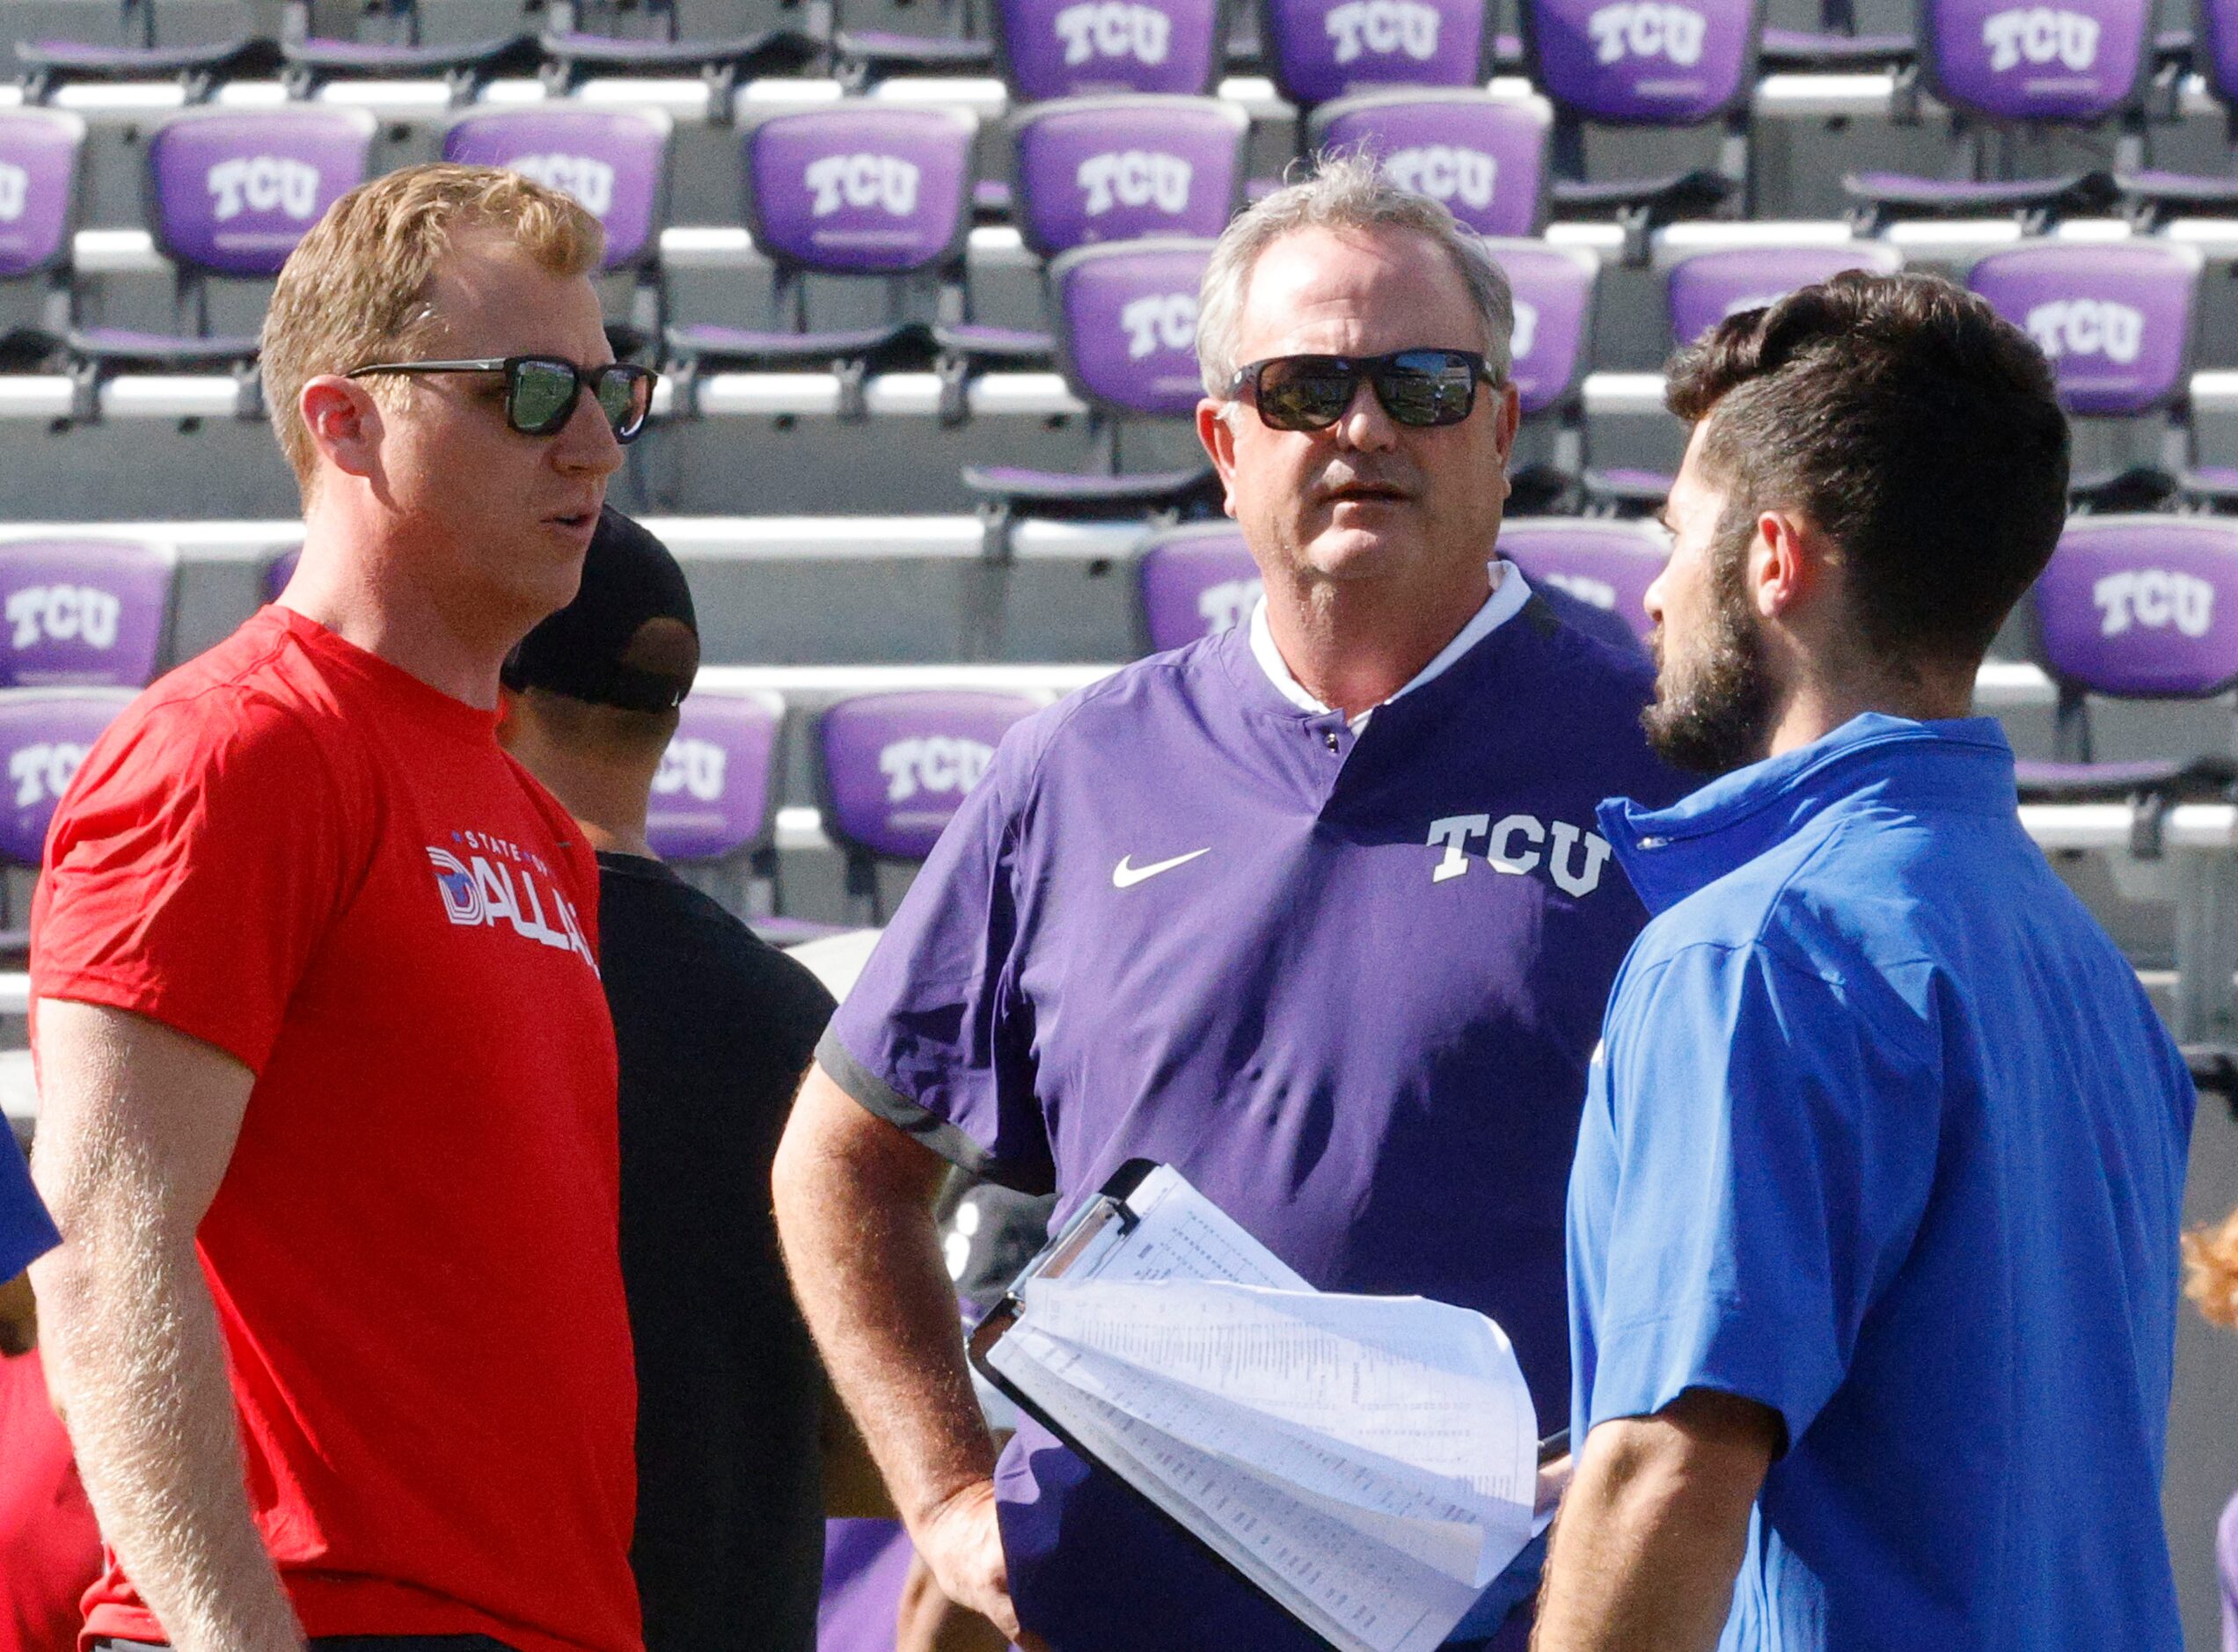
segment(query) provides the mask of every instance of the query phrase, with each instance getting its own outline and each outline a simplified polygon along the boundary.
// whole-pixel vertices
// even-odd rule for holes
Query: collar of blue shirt
[[[1665,810],[1649,810],[1623,797],[1605,801],[1598,811],[1598,822],[1636,892],[1654,914],[1774,847],[1830,808],[1849,802],[1880,801],[1901,809],[1927,808],[2009,816],[2017,807],[2012,751],[1997,720],[1990,718],[1922,721],[1866,712],[1811,743],[1717,778]]]
[[[1503,559],[1491,562],[1492,588],[1482,605],[1458,634],[1413,677],[1382,704],[1388,704],[1441,676],[1494,630],[1522,610],[1532,593],[1518,567]],[[1254,657],[1271,684],[1292,705],[1318,716],[1332,710],[1296,680],[1273,640],[1263,594],[1254,607],[1249,622],[1249,640]],[[1362,730],[1376,708],[1370,707],[1347,720],[1355,734]]]

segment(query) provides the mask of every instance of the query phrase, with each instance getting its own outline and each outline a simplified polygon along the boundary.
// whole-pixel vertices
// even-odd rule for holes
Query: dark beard
[[[1651,644],[1658,666],[1656,701],[1642,713],[1642,724],[1657,754],[1675,767],[1715,777],[1760,760],[1767,752],[1776,713],[1775,696],[1766,671],[1762,643],[1740,585],[1744,557],[1722,553],[1713,574],[1713,600],[1708,635],[1695,640],[1683,679],[1675,679],[1666,662],[1667,638],[1659,625]]]

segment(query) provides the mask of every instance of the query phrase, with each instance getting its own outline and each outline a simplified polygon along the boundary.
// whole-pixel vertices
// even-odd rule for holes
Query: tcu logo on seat
[[[1596,61],[1604,65],[1614,63],[1627,56],[1643,58],[1662,57],[1677,65],[1690,67],[1700,62],[1706,39],[1707,21],[1699,12],[1664,0],[1623,0],[1596,10],[1588,18],[1588,31],[1596,43]]]
[[[1613,611],[1617,605],[1617,592],[1613,585],[1589,576],[1564,573],[1545,575],[1545,582],[1584,603],[1605,610]]]
[[[1194,347],[1198,304],[1197,296],[1190,292],[1158,296],[1148,296],[1132,300],[1122,308],[1120,320],[1128,335],[1128,353],[1130,360],[1140,360],[1162,347],[1173,351],[1185,351]]]
[[[573,197],[595,216],[603,219],[612,205],[615,177],[613,166],[596,157],[555,153],[518,156],[507,163],[508,169]]]
[[[1262,581],[1255,578],[1226,581],[1208,588],[1198,596],[1197,609],[1208,635],[1232,629],[1243,622],[1263,592]]]
[[[1386,57],[1402,51],[1415,61],[1429,61],[1437,52],[1442,18],[1437,10],[1416,0],[1347,0],[1327,12],[1325,25],[1327,36],[1337,43],[1333,60],[1340,64],[1351,62],[1365,52]]]
[[[2212,625],[2215,590],[2211,583],[2194,575],[2171,570],[2131,569],[2103,576],[2093,584],[2093,601],[2103,611],[2102,635],[2111,637],[2127,632],[2133,624],[2153,630],[2173,626],[2186,637],[2204,637]]]
[[[1192,164],[1181,157],[1161,152],[1129,150],[1094,156],[1079,164],[1076,182],[1087,196],[1085,210],[1092,218],[1109,211],[1115,204],[1135,208],[1154,204],[1161,213],[1180,214],[1188,207],[1193,174]]]
[[[1466,206],[1481,210],[1488,207],[1493,200],[1497,172],[1496,158],[1481,151],[1443,144],[1430,144],[1397,150],[1385,159],[1382,169],[1400,187],[1449,203],[1458,199]]]
[[[1053,19],[1056,33],[1064,44],[1064,62],[1077,67],[1094,56],[1116,59],[1130,56],[1145,65],[1159,65],[1167,60],[1171,32],[1171,19],[1156,7],[1114,0],[1093,0],[1063,8]]]
[[[2043,66],[2056,61],[2073,72],[2085,72],[2094,65],[2102,27],[2098,19],[2073,11],[2040,6],[2003,11],[1990,15],[1983,23],[1983,43],[1991,52],[1989,66],[1993,73],[2010,70],[2025,60],[2030,65]]]
[[[879,753],[878,766],[888,780],[887,800],[891,804],[905,800],[920,792],[962,796],[977,784],[993,758],[995,749],[980,742],[955,736],[931,735],[913,737],[886,746]]]
[[[1597,834],[1566,822],[1545,822],[1530,814],[1514,813],[1494,822],[1488,813],[1442,818],[1430,822],[1426,845],[1444,851],[1430,874],[1434,883],[1464,876],[1473,863],[1466,851],[1470,842],[1482,838],[1486,846],[1484,859],[1496,873],[1522,876],[1542,869],[1562,892],[1581,898],[1598,887],[1612,846]]]
[[[714,802],[723,796],[727,770],[728,753],[722,746],[702,739],[681,736],[670,741],[652,785],[655,795],[671,796],[682,791],[702,801]]]
[[[10,164],[0,162],[0,222],[18,221],[24,216],[28,201],[30,178],[26,169]]]
[[[104,651],[115,645],[122,604],[114,595],[93,587],[66,585],[26,587],[10,594],[5,603],[5,617],[12,627],[11,647],[18,650],[35,646],[41,640],[74,641]]]
[[[813,216],[824,217],[845,206],[859,208],[880,208],[893,216],[903,217],[914,213],[918,201],[921,170],[913,163],[897,157],[867,154],[823,157],[807,167],[804,182],[814,194],[811,208]]]
[[[206,180],[208,192],[216,199],[213,217],[223,223],[246,210],[260,212],[281,211],[292,219],[309,221],[317,209],[320,175],[316,166],[292,158],[260,156],[229,159],[211,168]]]
[[[89,748],[71,742],[39,742],[17,749],[10,755],[8,771],[15,787],[15,807],[27,810],[45,801],[61,799],[87,754]]]
[[[2145,318],[2137,309],[2113,301],[2078,298],[2052,301],[2030,308],[2026,318],[2026,329],[2046,355],[2056,361],[2064,355],[2100,355],[2122,365],[2134,362],[2140,351]]]

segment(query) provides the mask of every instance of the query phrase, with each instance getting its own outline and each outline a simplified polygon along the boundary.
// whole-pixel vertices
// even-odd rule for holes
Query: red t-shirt
[[[102,1546],[97,1522],[75,1470],[69,1441],[49,1404],[39,1356],[35,1352],[18,1358],[0,1357],[0,1652],[66,1652],[76,1644],[81,1596],[101,1570]]]
[[[638,1648],[640,1622],[627,1555],[633,1508],[634,1380],[618,1254],[617,1079],[611,1026],[595,968],[596,864],[563,809],[494,742],[494,720],[291,611],[274,606],[141,696],[93,747],[53,822],[33,915],[33,993],[131,1009],[231,1053],[258,1075],[235,1151],[197,1240],[225,1337],[255,1518],[309,1634],[486,1633],[526,1652]],[[161,1628],[113,1562],[87,1597],[87,1634],[160,1641]]]

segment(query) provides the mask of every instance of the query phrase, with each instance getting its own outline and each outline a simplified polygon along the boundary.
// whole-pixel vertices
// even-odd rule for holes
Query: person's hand
[[[1005,1652],[1008,1641],[988,1619],[950,1600],[940,1587],[922,1556],[912,1552],[910,1567],[903,1585],[896,1616],[895,1652]]]
[[[1008,1589],[1007,1568],[998,1519],[995,1492],[991,1479],[968,1483],[940,1503],[911,1533],[912,1541],[940,1590],[952,1602],[986,1619],[1002,1634],[1028,1652],[1047,1652],[1038,1637],[1022,1634]]]

